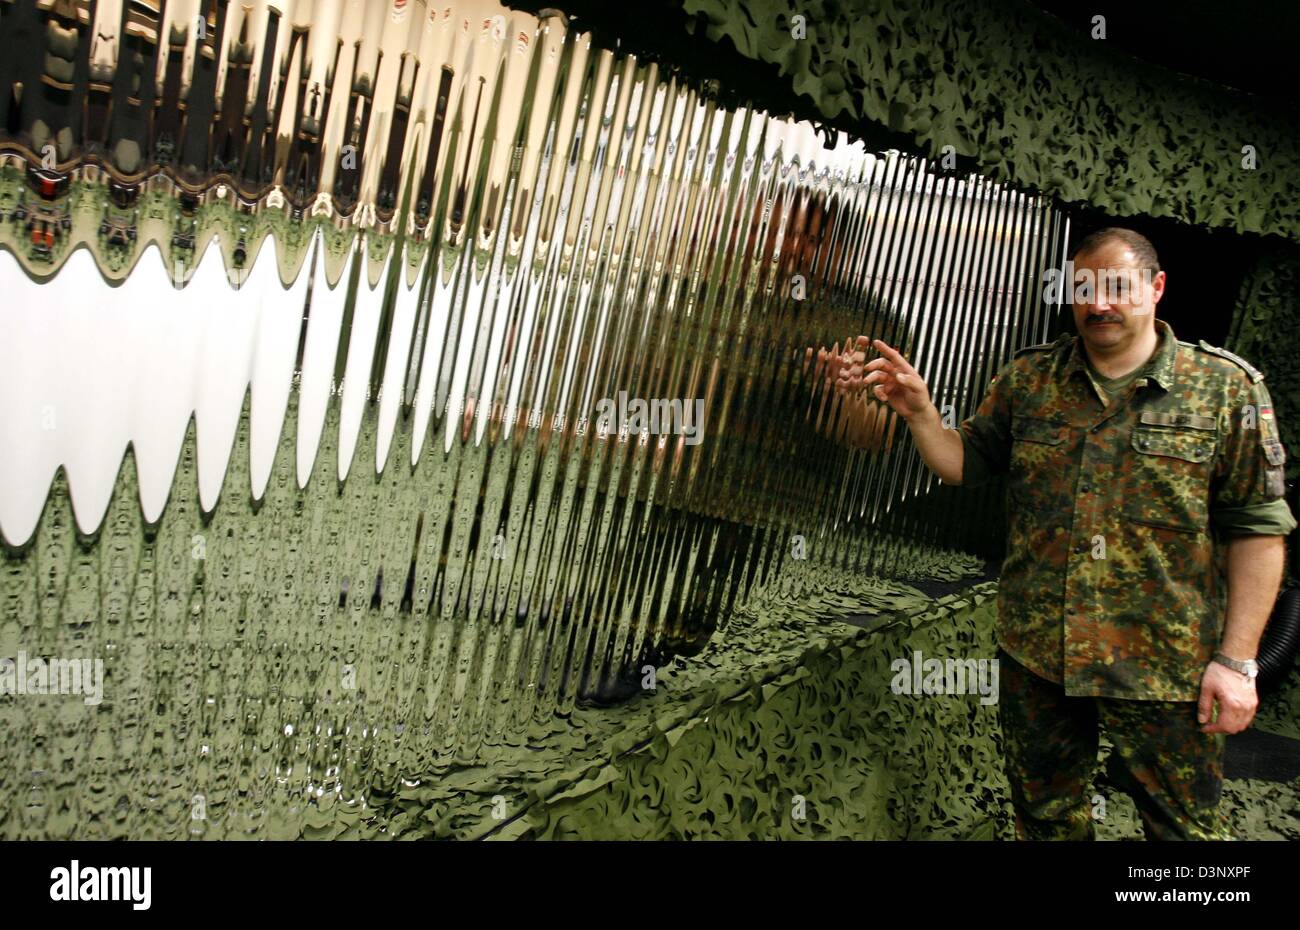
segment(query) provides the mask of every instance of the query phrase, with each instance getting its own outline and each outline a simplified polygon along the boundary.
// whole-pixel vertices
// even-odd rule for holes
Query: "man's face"
[[[1085,253],[1074,256],[1074,287],[1073,310],[1077,331],[1089,347],[1104,349],[1123,349],[1148,330],[1154,328],[1155,308],[1163,293],[1166,275],[1163,271],[1153,276],[1141,268],[1130,247],[1121,240],[1110,240]]]

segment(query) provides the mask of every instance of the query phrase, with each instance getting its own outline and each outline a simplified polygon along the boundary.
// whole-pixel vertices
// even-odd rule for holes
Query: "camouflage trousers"
[[[1104,817],[1104,801],[1090,787],[1098,762],[1099,728],[1104,728],[1113,748],[1107,777],[1134,799],[1148,840],[1232,839],[1220,807],[1224,737],[1200,732],[1195,702],[1165,702],[1065,696],[1063,687],[1034,674],[999,649],[999,715],[1006,746],[1006,770],[1016,814],[1017,836],[1021,839],[1094,839],[1095,821]]]

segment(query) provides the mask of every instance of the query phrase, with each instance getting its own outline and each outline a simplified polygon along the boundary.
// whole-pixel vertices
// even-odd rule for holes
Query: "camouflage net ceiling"
[[[559,5],[620,46],[676,60],[688,59],[701,73],[722,68],[731,47],[756,64],[744,87],[765,106],[790,108],[868,139],[889,134],[938,159],[948,146],[983,174],[1050,193],[1067,203],[1085,203],[1115,215],[1166,217],[1193,224],[1300,238],[1300,115],[1137,60],[1099,40],[1088,40],[1021,0],[985,0],[959,4],[934,0],[672,0],[663,3],[609,4],[573,0]],[[718,55],[705,58],[680,30],[718,42]],[[526,10],[557,4],[535,0],[515,0],[510,4]],[[1256,167],[1243,168],[1245,146],[1252,147]]]

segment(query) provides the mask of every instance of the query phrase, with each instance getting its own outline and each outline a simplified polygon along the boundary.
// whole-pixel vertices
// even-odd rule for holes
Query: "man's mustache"
[[[1091,325],[1109,322],[1122,323],[1123,319],[1122,317],[1112,316],[1098,316],[1087,318],[1087,325]]]

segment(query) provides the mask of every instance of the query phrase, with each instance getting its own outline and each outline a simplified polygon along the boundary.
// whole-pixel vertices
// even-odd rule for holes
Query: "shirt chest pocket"
[[[1193,533],[1203,532],[1208,524],[1208,496],[1217,441],[1216,431],[1139,425],[1133,429],[1130,437],[1129,466],[1126,470],[1124,510],[1126,516],[1134,522],[1160,528]]]
[[[1012,445],[1009,478],[1009,491],[1013,498],[1023,505],[1037,509],[1062,506],[1068,495],[1069,474],[1068,449],[1069,427],[1063,423],[1042,418],[1015,415],[1012,419]]]

